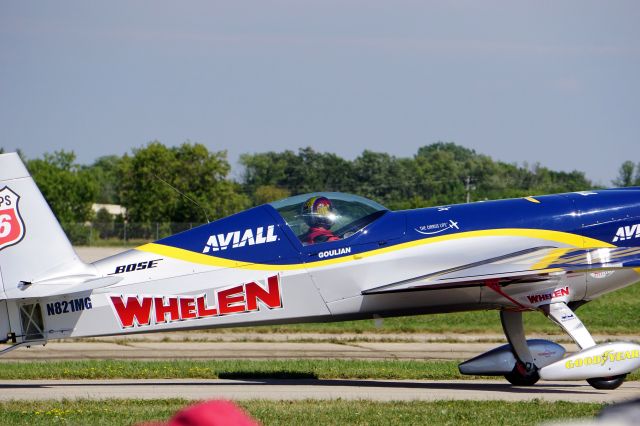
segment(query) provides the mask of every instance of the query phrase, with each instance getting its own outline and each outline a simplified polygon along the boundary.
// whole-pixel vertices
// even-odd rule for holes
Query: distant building
[[[121,215],[124,217],[126,214],[126,208],[120,205],[112,204],[92,204],[92,209],[96,214],[99,210],[104,209],[113,216]]]

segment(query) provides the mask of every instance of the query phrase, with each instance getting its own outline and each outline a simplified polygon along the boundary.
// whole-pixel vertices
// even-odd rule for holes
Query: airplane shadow
[[[196,387],[217,386],[228,387],[252,385],[269,387],[270,386],[307,386],[330,387],[355,387],[393,389],[407,389],[475,391],[497,391],[515,394],[600,394],[604,392],[590,388],[587,384],[561,384],[557,383],[549,384],[544,383],[528,387],[519,387],[504,383],[475,383],[471,381],[459,382],[386,381],[361,379],[281,379],[246,378],[232,380],[226,379],[222,380],[212,379],[208,381],[182,381],[176,382],[159,380],[152,380],[124,382],[107,381],[99,382],[93,381],[89,383],[83,381],[75,382],[61,380],[60,384],[52,383],[0,383],[0,389],[14,389],[45,388],[54,386],[75,387],[95,387],[130,386],[134,387],[175,386],[191,386]]]

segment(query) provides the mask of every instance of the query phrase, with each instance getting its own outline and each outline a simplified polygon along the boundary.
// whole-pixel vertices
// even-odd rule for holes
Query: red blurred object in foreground
[[[259,426],[259,423],[254,420],[241,409],[231,402],[218,400],[201,403],[185,408],[177,413],[166,423],[157,422],[139,424],[138,426]]]

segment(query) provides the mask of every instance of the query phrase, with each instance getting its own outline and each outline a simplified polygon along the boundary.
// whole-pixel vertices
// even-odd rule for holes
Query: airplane
[[[460,364],[461,374],[503,376],[513,385],[530,386],[540,380],[585,380],[596,389],[614,389],[622,384],[627,374],[640,367],[640,345],[630,342],[596,343],[577,315],[576,308],[604,294],[640,281],[640,188],[598,190],[394,211],[361,196],[332,192],[299,195],[256,207],[89,264],[82,262],[17,154],[0,154],[0,335],[9,346],[1,352],[45,343],[53,339],[306,322],[320,322],[479,310],[497,310],[508,343]],[[571,355],[558,343],[540,339],[526,340],[522,312],[538,311],[562,328],[581,349]]]

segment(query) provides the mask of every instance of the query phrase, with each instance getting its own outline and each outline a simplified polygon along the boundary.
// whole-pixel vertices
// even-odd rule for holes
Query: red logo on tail
[[[25,226],[18,209],[18,205],[20,196],[14,192],[6,186],[0,190],[0,250],[18,243],[23,239],[25,232]]]

